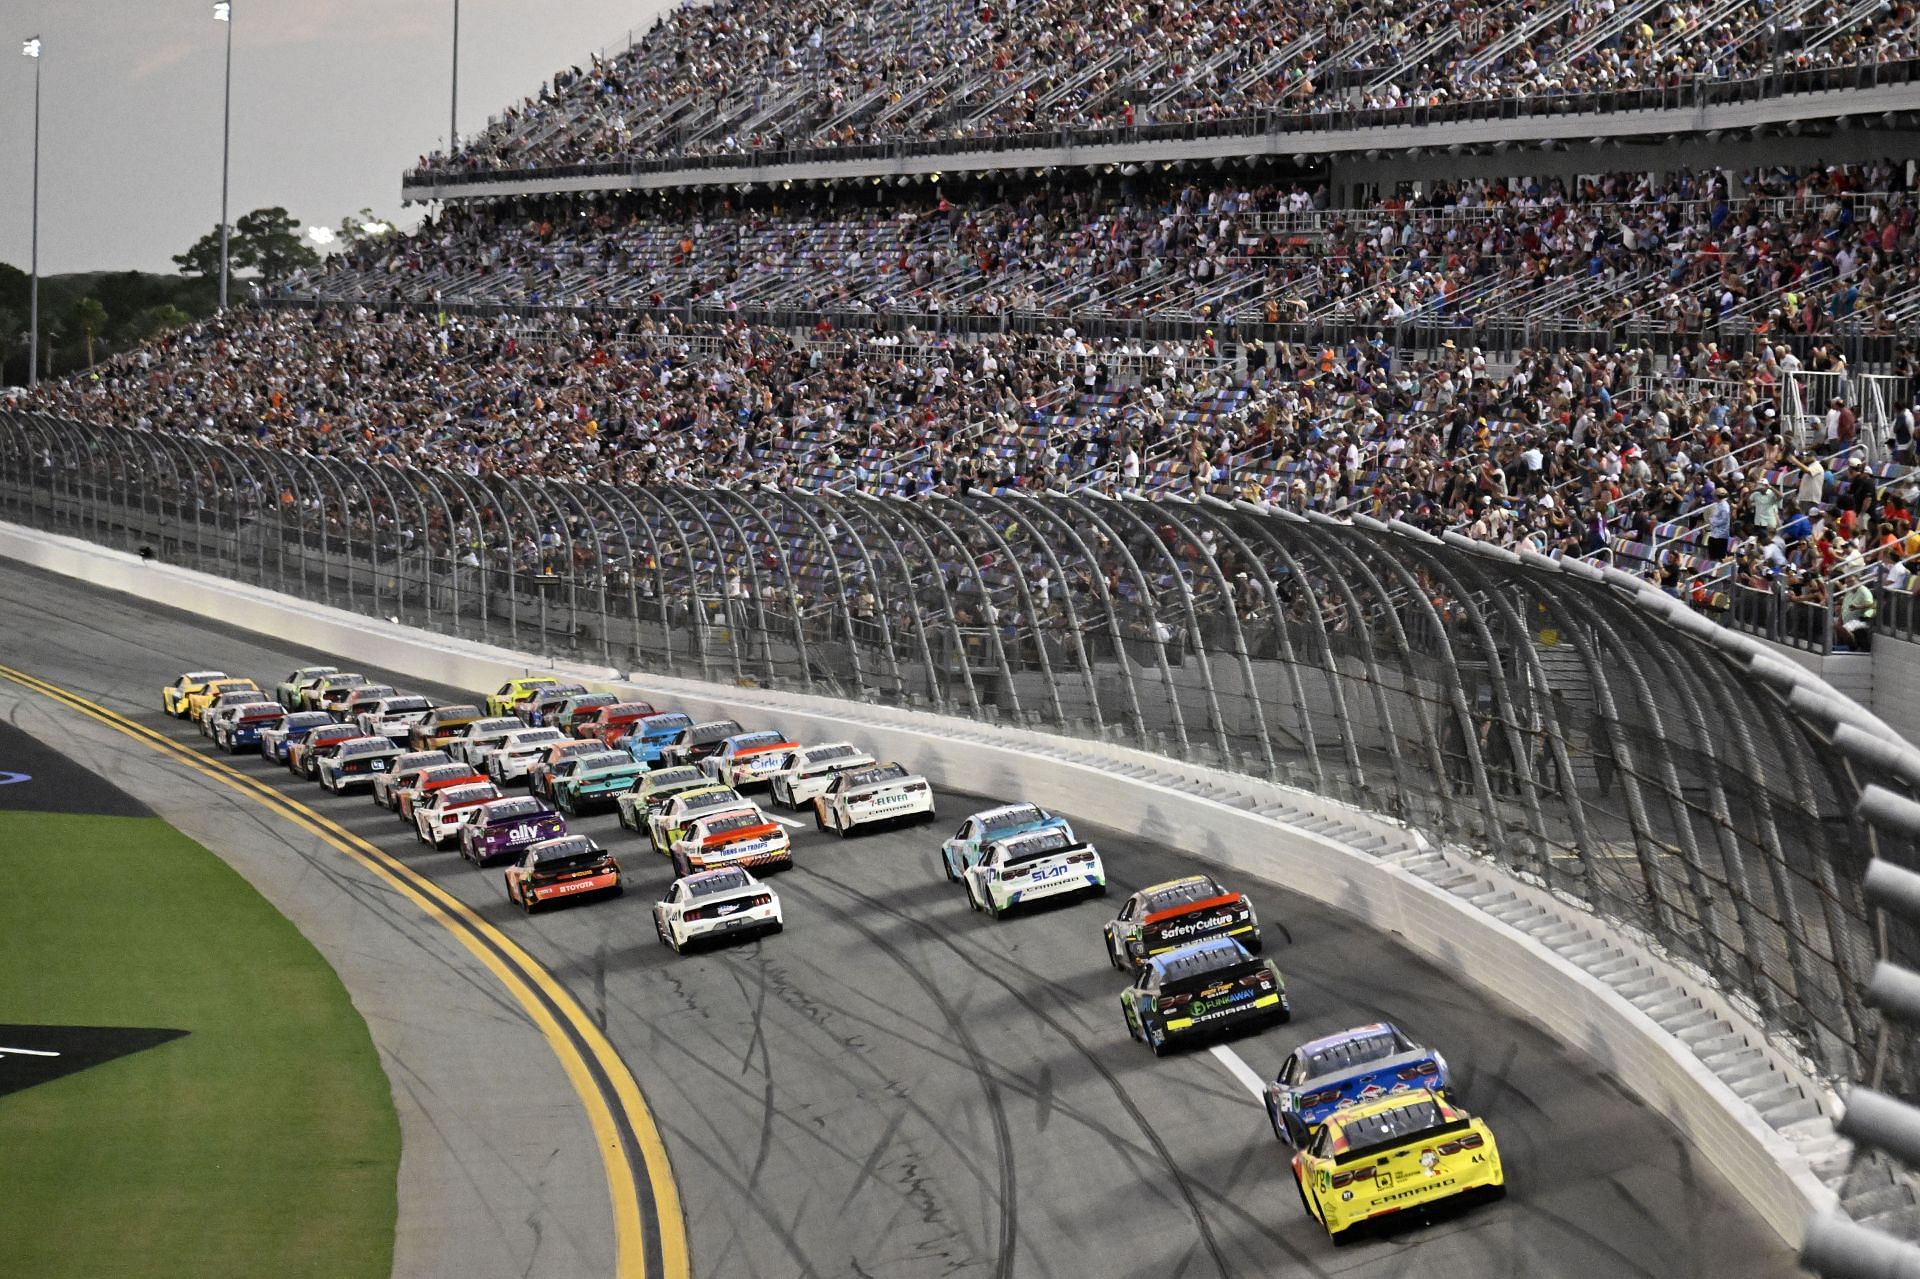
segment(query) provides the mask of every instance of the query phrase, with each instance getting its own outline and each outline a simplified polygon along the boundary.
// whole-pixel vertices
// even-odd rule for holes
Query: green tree
[[[182,254],[174,255],[172,259],[181,274],[215,278],[220,274],[220,234],[217,226],[213,231],[204,235]],[[228,256],[233,257],[234,246],[230,243]]]
[[[349,245],[371,240],[382,239],[394,232],[391,224],[379,217],[369,208],[364,207],[356,213],[343,218],[338,225],[338,235],[341,242]]]
[[[255,210],[241,217],[234,226],[241,245],[238,259],[256,270],[268,284],[276,283],[298,270],[317,265],[320,259],[317,253],[302,241],[299,223],[281,206]]]
[[[69,332],[78,332],[84,339],[89,369],[95,364],[94,344],[97,337],[104,331],[108,317],[104,306],[90,294],[81,298],[74,305],[67,328]]]
[[[127,335],[135,341],[143,341],[169,331],[186,326],[192,322],[193,317],[178,307],[168,303],[147,309],[137,314],[128,326]]]

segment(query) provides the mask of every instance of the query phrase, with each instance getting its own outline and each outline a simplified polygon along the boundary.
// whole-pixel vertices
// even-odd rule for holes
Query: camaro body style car
[[[1398,1094],[1338,1110],[1328,1117],[1307,1147],[1295,1153],[1290,1164],[1303,1206],[1337,1244],[1355,1224],[1447,1198],[1476,1193],[1497,1198],[1505,1193],[1504,1173],[1496,1141],[1484,1122],[1435,1093],[1422,1091]]]
[[[677,878],[653,910],[657,936],[661,943],[680,953],[696,942],[727,940],[781,932],[784,924],[777,895],[745,869],[731,866]]]
[[[926,822],[936,819],[933,791],[924,777],[908,773],[900,764],[889,762],[837,773],[826,790],[814,800],[817,827],[834,831],[845,837],[860,827],[908,821]]]
[[[390,686],[370,683],[351,688],[342,702],[328,708],[338,721],[359,724],[361,714],[375,704],[386,698],[398,696],[398,690]]]
[[[655,713],[655,708],[647,702],[614,702],[595,708],[587,718],[575,721],[574,736],[597,741],[609,749],[614,749],[617,741],[629,733],[633,724],[648,715]]]
[[[725,865],[736,865],[764,871],[784,870],[792,866],[791,842],[784,828],[764,815],[757,807],[693,818],[670,849],[676,875],[684,876]]]
[[[304,692],[305,708],[333,712],[342,704],[353,689],[371,682],[364,674],[347,672],[330,674],[321,678]]]
[[[770,800],[797,810],[806,808],[827,789],[837,772],[870,766],[878,762],[873,757],[850,743],[841,742],[795,748],[781,753],[778,765],[766,771]]]
[[[558,683],[535,691],[534,695],[518,704],[517,713],[529,727],[547,726],[549,716],[571,698],[578,695],[584,695],[587,691],[584,685],[576,683]]]
[[[661,746],[658,758],[662,764],[670,765],[696,763],[715,750],[726,738],[744,731],[737,722],[729,720],[690,724]]]
[[[1217,937],[1182,947],[1149,960],[1120,999],[1131,1037],[1147,1042],[1157,1056],[1178,1040],[1197,1039],[1249,1027],[1261,1028],[1289,1020],[1291,1012],[1282,977],[1273,961],[1255,958],[1233,938]]]
[[[553,772],[566,760],[604,752],[604,748],[599,743],[577,739],[571,739],[549,744],[527,769],[526,778],[530,790],[533,794],[551,799]]]
[[[566,740],[558,728],[546,726],[522,728],[505,736],[487,754],[484,770],[495,783],[504,786],[510,781],[524,781],[528,771],[545,753],[552,744]]]
[[[259,700],[268,700],[265,694],[252,679],[229,677],[208,682],[197,691],[188,694],[186,701],[186,717],[199,724],[207,710],[223,695],[238,693],[249,693]]]
[[[1422,1090],[1443,1092],[1449,1081],[1444,1057],[1412,1041],[1391,1023],[1380,1022],[1357,1027],[1309,1041],[1290,1054],[1265,1090],[1265,1107],[1277,1138],[1303,1149],[1326,1118],[1342,1107],[1373,1101],[1381,1097]]]
[[[649,839],[656,853],[670,856],[672,847],[694,820],[702,816],[715,816],[730,812],[757,812],[757,806],[730,788],[710,784],[681,791],[670,797],[647,817]]]
[[[213,738],[218,727],[230,721],[233,715],[245,707],[259,705],[278,705],[269,701],[265,694],[254,689],[223,693],[208,705],[197,722],[202,736]]]
[[[437,707],[411,727],[407,741],[412,750],[445,749],[453,739],[465,733],[468,726],[484,718],[477,706],[469,704],[450,704]]]
[[[452,763],[451,759],[443,750],[407,752],[393,761],[388,771],[376,777],[372,789],[372,798],[376,804],[391,811],[398,810],[398,789],[414,784],[420,774],[427,769]]]
[[[396,785],[391,792],[394,802],[394,810],[405,820],[411,822],[417,808],[439,790],[485,782],[485,778],[470,766],[459,761],[423,769],[409,781]]]
[[[386,736],[362,736],[348,740],[316,759],[317,777],[323,788],[339,793],[362,786],[370,787],[376,777],[388,771],[404,752]]]
[[[546,715],[544,722],[559,729],[566,737],[577,737],[577,726],[590,719],[601,707],[619,702],[619,695],[609,692],[578,692],[567,696],[556,709]]]
[[[434,709],[431,700],[423,696],[407,694],[379,698],[358,711],[356,721],[367,735],[385,736],[403,746],[410,741],[412,727],[426,717]]]
[[[1105,896],[1106,884],[1103,862],[1093,844],[1076,841],[1058,827],[1047,827],[988,843],[979,861],[968,868],[963,877],[971,908],[986,911],[996,920],[1014,907],[1063,896]]]
[[[627,734],[616,740],[615,745],[628,751],[635,759],[651,764],[659,763],[663,749],[679,732],[692,725],[691,717],[681,712],[662,712],[641,718],[630,726]]]
[[[537,907],[567,898],[605,893],[618,896],[623,890],[620,867],[612,854],[584,836],[570,835],[532,845],[518,862],[505,872],[507,896],[531,914]]]
[[[486,710],[488,715],[494,717],[512,715],[520,702],[530,699],[538,690],[562,683],[558,678],[550,676],[527,676],[509,680],[486,697]]]
[[[621,826],[637,833],[646,833],[648,815],[659,809],[674,795],[689,790],[711,786],[710,779],[695,765],[682,765],[670,768],[650,770],[639,783],[617,797],[616,802]]]
[[[550,780],[553,804],[564,814],[572,816],[612,806],[620,794],[630,789],[647,772],[647,765],[640,763],[624,752],[602,748],[598,753],[579,756],[556,765]]]
[[[567,833],[565,820],[541,800],[525,795],[486,802],[459,830],[460,854],[467,860],[481,866],[520,856],[533,844],[557,838]]]
[[[289,771],[309,779],[317,777],[317,768],[314,756],[316,752],[329,749],[359,736],[359,731],[354,725],[333,723],[312,729],[289,746],[286,764]]]
[[[724,739],[716,750],[698,762],[716,782],[742,789],[748,786],[765,785],[781,764],[783,755],[799,745],[775,729],[733,735]]]
[[[286,709],[277,702],[258,702],[242,707],[216,727],[215,742],[222,749],[231,754],[245,748],[258,748],[262,734],[277,727],[287,719]]]
[[[209,683],[229,677],[225,671],[208,670],[184,673],[162,689],[162,701],[164,714],[181,719],[187,717],[187,701],[189,697],[204,690]]]
[[[967,867],[978,861],[987,843],[1045,827],[1061,828],[1071,840],[1072,834],[1070,824],[1036,805],[1028,804],[1010,804],[978,812],[967,818],[954,836],[943,842],[941,853],[944,872],[948,880],[958,882]]]
[[[1250,953],[1259,954],[1262,948],[1258,922],[1250,901],[1244,895],[1227,890],[1208,874],[1188,876],[1148,886],[1131,895],[1116,918],[1104,926],[1105,947],[1110,964],[1124,971],[1136,971],[1146,960],[1186,944],[1214,936],[1234,936]]]
[[[258,745],[261,756],[273,762],[286,763],[293,744],[303,739],[309,733],[319,728],[334,726],[331,717],[324,712],[312,711],[294,711],[259,733]]]
[[[443,746],[455,759],[467,762],[478,768],[484,766],[487,755],[502,741],[512,734],[524,730],[525,724],[517,717],[508,715],[484,718],[471,722],[462,733]]]
[[[487,781],[462,783],[423,793],[414,804],[415,833],[419,841],[439,849],[458,842],[461,825],[485,803],[503,797],[497,788]]]
[[[274,699],[291,708],[301,705],[302,691],[307,684],[320,678],[337,672],[337,668],[332,666],[309,666],[299,668],[277,683],[274,690]]]

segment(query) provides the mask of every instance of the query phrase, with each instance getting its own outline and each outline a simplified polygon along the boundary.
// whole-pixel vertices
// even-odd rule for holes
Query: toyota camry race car
[[[550,726],[558,728],[565,736],[575,737],[577,727],[591,719],[601,707],[613,704],[620,700],[617,694],[610,692],[582,692],[567,696],[551,711],[543,713],[543,722]]]
[[[337,720],[358,725],[364,713],[385,699],[399,696],[398,691],[391,686],[368,683],[349,689],[346,696],[339,704],[329,708]]]
[[[484,766],[487,755],[502,741],[515,732],[523,731],[526,726],[516,717],[508,715],[483,718],[470,723],[463,732],[446,743],[443,748],[457,760],[462,760],[479,768]]]
[[[1130,896],[1117,917],[1104,926],[1105,949],[1111,965],[1123,971],[1136,971],[1147,958],[1213,936],[1234,936],[1251,953],[1258,954],[1263,949],[1258,923],[1251,902],[1242,894],[1230,892],[1209,875],[1192,875],[1143,888]]]
[[[792,867],[791,842],[785,830],[754,807],[694,818],[670,848],[676,875],[683,876],[725,865],[737,865],[770,872]]]
[[[386,772],[403,753],[390,739],[384,736],[361,736],[342,742],[338,747],[320,754],[316,760],[317,779],[323,788],[339,793],[361,786],[371,786],[376,777]]]
[[[570,817],[612,806],[619,795],[630,789],[647,772],[647,766],[634,760],[626,753],[602,748],[599,753],[585,755],[564,761],[555,767],[550,783],[553,803],[563,813]]]
[[[444,751],[407,752],[392,761],[388,771],[376,776],[372,789],[372,799],[375,804],[390,811],[398,811],[398,789],[415,784],[421,773],[430,768],[446,765],[452,762]]]
[[[209,705],[199,719],[199,726],[201,734],[218,742],[218,730],[230,723],[237,714],[243,710],[258,706],[279,707],[258,690],[245,690],[237,692],[223,693]]]
[[[285,764],[288,760],[291,746],[317,728],[334,726],[331,717],[324,712],[310,711],[296,711],[261,731],[258,738],[258,745],[261,755],[270,761]]]
[[[407,745],[413,750],[444,749],[456,738],[464,734],[469,725],[483,718],[478,707],[470,704],[450,704],[437,707],[410,728]]]
[[[518,704],[517,713],[530,728],[548,725],[550,715],[573,697],[586,694],[586,686],[576,683],[559,683],[536,690],[532,696]]]
[[[558,728],[546,726],[520,729],[503,737],[486,756],[484,771],[498,785],[504,786],[513,781],[524,782],[529,769],[544,756],[549,746],[566,740]]]
[[[681,712],[663,712],[647,716],[629,726],[629,732],[615,741],[616,747],[626,750],[637,760],[651,764],[658,764],[664,746],[692,723],[691,717]]]
[[[469,765],[457,761],[422,769],[410,779],[396,784],[390,791],[393,810],[406,822],[413,822],[416,808],[426,801],[436,792],[454,787],[484,782],[486,779]]]
[[[1447,1198],[1476,1193],[1495,1198],[1505,1194],[1504,1174],[1495,1138],[1484,1122],[1435,1093],[1421,1091],[1399,1094],[1344,1108],[1331,1114],[1307,1147],[1293,1155],[1291,1167],[1303,1207],[1337,1245],[1356,1224]]]
[[[184,673],[162,689],[162,701],[164,714],[178,718],[187,718],[187,701],[190,696],[201,692],[213,681],[227,678],[226,672],[210,670]]]
[[[423,793],[414,805],[415,838],[436,848],[443,848],[458,841],[462,824],[476,813],[481,805],[502,797],[497,787],[485,781],[462,783]]]
[[[614,749],[617,741],[628,734],[634,724],[656,711],[650,703],[638,701],[609,703],[595,708],[587,718],[575,721],[573,732],[579,738],[598,741],[609,749]]]
[[[1289,1056],[1265,1090],[1265,1106],[1276,1137],[1303,1149],[1326,1118],[1343,1106],[1372,1101],[1383,1096],[1421,1090],[1443,1092],[1448,1082],[1447,1066],[1441,1054],[1416,1044],[1393,1025],[1382,1022],[1357,1027],[1304,1043]]]
[[[888,762],[836,774],[825,792],[815,799],[816,824],[821,831],[834,830],[845,838],[858,828],[904,821],[929,822],[936,819],[933,791],[925,778],[909,773],[900,764]]]
[[[717,782],[739,789],[766,784],[786,753],[798,746],[775,729],[735,735],[723,740],[717,749],[700,761],[700,766]]]
[[[784,924],[777,895],[745,869],[733,866],[677,878],[652,911],[659,941],[679,953],[697,942],[728,940],[781,932]]]
[[[616,896],[624,892],[619,864],[610,853],[584,836],[570,835],[532,845],[517,864],[505,871],[508,898],[531,914],[537,907],[567,898],[603,893]]]
[[[231,755],[244,748],[258,748],[262,734],[279,726],[287,717],[286,709],[277,702],[260,702],[242,707],[216,727],[215,740],[217,746]]]
[[[976,813],[966,819],[954,836],[943,842],[941,851],[944,873],[949,881],[958,881],[967,867],[977,862],[987,843],[1044,827],[1058,827],[1072,840],[1072,830],[1066,819],[1052,815],[1035,804],[1010,804]]]
[[[528,676],[509,680],[486,697],[486,710],[488,715],[494,717],[513,715],[518,704],[531,698],[540,689],[560,684],[561,680],[551,676]]]
[[[335,673],[322,677],[304,692],[305,709],[324,710],[335,713],[354,689],[371,682],[363,673]]]
[[[651,770],[634,787],[616,797],[620,826],[637,833],[646,833],[648,814],[659,810],[672,796],[687,790],[708,787],[711,783],[704,773],[695,765],[683,765],[678,767]]]
[[[877,762],[873,757],[850,743],[841,742],[795,748],[781,753],[778,765],[767,771],[770,800],[798,810],[810,807],[815,799],[824,793],[838,772],[870,766]]]
[[[275,686],[274,699],[291,708],[297,708],[303,705],[303,690],[310,684],[325,676],[336,673],[338,668],[331,666],[310,666],[297,669]]]
[[[357,710],[355,720],[367,735],[387,737],[404,747],[409,741],[412,727],[426,717],[434,708],[431,700],[421,695],[395,695],[378,698]]]
[[[715,816],[730,812],[757,812],[757,806],[729,788],[710,784],[705,786],[690,788],[673,795],[647,816],[648,836],[654,850],[664,856],[670,856],[672,847],[694,820],[702,816]]]
[[[567,834],[565,820],[542,801],[532,797],[517,796],[486,802],[476,815],[461,824],[459,836],[461,857],[483,867],[501,860],[518,857],[534,844]]]
[[[690,724],[672,737],[660,748],[658,759],[662,765],[697,763],[718,748],[720,743],[728,737],[744,731],[737,722],[729,720]]]
[[[979,861],[968,868],[963,877],[971,909],[987,911],[996,921],[1014,907],[1064,895],[1083,896],[1105,896],[1106,882],[1102,860],[1092,843],[1074,841],[1068,833],[1056,827],[1047,827],[989,843]]]
[[[195,692],[189,693],[185,699],[186,717],[197,724],[201,722],[207,710],[224,695],[237,693],[250,694],[257,700],[268,700],[264,692],[250,679],[229,677],[210,681]]]
[[[354,725],[333,723],[315,728],[290,744],[286,760],[288,771],[310,780],[317,777],[316,753],[331,750],[344,742],[360,736],[359,730]]]
[[[1131,1037],[1146,1042],[1158,1056],[1175,1041],[1195,1039],[1249,1027],[1262,1028],[1289,1020],[1291,1012],[1282,977],[1271,960],[1256,959],[1233,938],[1217,937],[1171,951],[1149,960],[1120,999]]]
[[[573,739],[548,744],[527,769],[526,778],[531,793],[551,800],[554,771],[565,761],[604,752],[605,748],[596,742]]]

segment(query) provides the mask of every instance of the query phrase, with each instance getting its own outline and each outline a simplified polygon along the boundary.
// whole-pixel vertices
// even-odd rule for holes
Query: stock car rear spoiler
[[[1149,954],[1209,937],[1229,933],[1251,923],[1251,910],[1244,896],[1235,892],[1149,913],[1142,922],[1141,941]]]
[[[701,846],[703,850],[719,849],[734,843],[763,838],[778,832],[779,826],[769,821],[758,825],[725,832],[717,836],[710,836],[703,840]]]

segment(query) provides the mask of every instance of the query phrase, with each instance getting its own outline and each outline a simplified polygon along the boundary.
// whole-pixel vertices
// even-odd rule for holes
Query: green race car
[[[609,806],[645,776],[649,766],[636,761],[624,751],[601,751],[566,760],[556,766],[551,780],[553,802],[559,811],[570,817]]]
[[[697,765],[683,765],[650,771],[637,785],[616,798],[620,824],[623,828],[643,835],[648,833],[648,817],[678,793],[712,784],[705,773]]]

